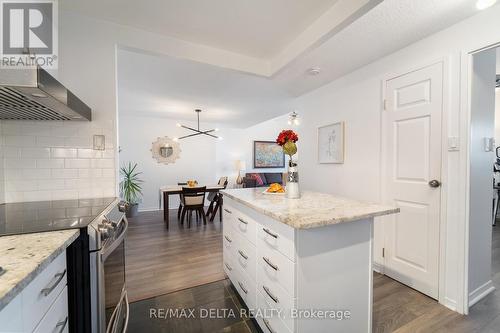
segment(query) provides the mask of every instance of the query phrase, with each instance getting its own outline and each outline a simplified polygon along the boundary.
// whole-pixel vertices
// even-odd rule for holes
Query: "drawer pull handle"
[[[241,218],[238,218],[238,220],[242,223],[246,225],[249,223]]]
[[[269,289],[265,286],[263,286],[263,288],[266,293],[275,303],[279,303],[279,302],[278,298],[271,293]]]
[[[269,331],[271,333],[275,333],[275,332],[270,325],[269,320],[264,318],[263,320],[265,325]]]
[[[248,291],[241,282],[238,281],[238,283],[240,287],[245,294],[248,294]]]
[[[225,263],[226,268],[230,271],[232,271],[232,268],[229,264]]]
[[[243,251],[239,250],[238,249],[238,253],[246,260],[248,259],[248,257]]]
[[[224,236],[226,240],[230,243],[232,243],[232,241],[229,237],[225,235],[226,236]]]
[[[228,214],[232,214],[232,211],[228,210],[229,209],[224,208],[224,211],[228,213]]]
[[[279,269],[278,266],[272,263],[269,258],[265,257],[263,257],[263,260],[272,268],[276,271],[280,270]]]
[[[57,273],[54,277],[56,280],[53,284],[41,290],[41,292],[44,296],[48,296],[58,285],[64,277],[66,273],[66,269],[61,273]]]
[[[56,329],[59,328],[60,328],[58,332],[58,333],[62,333],[64,330],[66,326],[68,321],[68,317],[66,316],[67,317],[63,320],[58,322],[55,327]]]
[[[269,229],[265,228],[263,228],[264,233],[265,232],[272,237],[276,239],[278,238],[278,235],[274,233],[272,233]]]

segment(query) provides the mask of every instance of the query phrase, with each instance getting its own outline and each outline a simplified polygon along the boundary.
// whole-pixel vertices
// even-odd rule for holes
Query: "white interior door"
[[[399,207],[401,212],[386,219],[386,234],[384,254],[385,273],[399,281],[416,289],[434,298],[438,298],[439,234],[440,206],[441,146],[441,122],[443,103],[443,64],[439,63],[397,77],[386,81],[385,92],[385,108],[383,115],[384,143],[383,141],[385,182],[383,195],[385,200]]]

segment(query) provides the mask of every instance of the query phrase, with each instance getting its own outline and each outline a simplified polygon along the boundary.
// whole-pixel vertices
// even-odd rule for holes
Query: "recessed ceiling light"
[[[321,70],[319,67],[313,67],[309,69],[308,69],[307,73],[310,75],[314,76],[320,74]]]
[[[476,3],[476,8],[479,10],[483,10],[492,6],[498,1],[496,0],[478,0]]]

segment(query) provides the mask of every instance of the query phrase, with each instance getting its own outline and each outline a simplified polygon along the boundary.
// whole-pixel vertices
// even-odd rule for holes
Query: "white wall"
[[[220,134],[225,139],[217,143],[217,177],[225,176],[229,176],[229,180],[230,184],[234,184],[238,173],[236,162],[238,160],[245,161],[246,170],[241,174],[253,172],[284,172],[287,168],[254,169],[253,164],[253,141],[275,141],[278,135],[282,130],[292,128],[288,123],[288,115],[283,115],[244,129],[222,129]],[[294,129],[300,135],[300,127]],[[298,153],[294,158],[298,158]],[[300,160],[299,162],[299,171],[300,169]]]
[[[471,111],[470,180],[470,207],[469,238],[469,301],[471,306],[484,293],[491,290],[492,286],[491,277],[491,271],[492,213],[491,215],[493,193],[492,182],[492,167],[494,160],[494,152],[485,152],[483,139],[494,135],[495,86],[496,49],[482,52],[474,56],[472,74]]]
[[[310,93],[297,98],[295,108],[303,115],[302,138],[299,147],[301,158],[300,173],[302,187],[367,200],[380,201],[380,184],[384,180],[380,178],[380,118],[382,106],[382,81],[390,75],[395,75],[442,60],[446,62],[445,71],[445,104],[443,142],[447,142],[447,136],[459,136],[463,149],[468,133],[462,130],[466,119],[460,119],[460,114],[462,98],[460,84],[462,69],[462,52],[496,42],[500,42],[500,6],[496,6],[471,18],[396,52]],[[461,277],[457,277],[457,272],[462,264],[460,253],[464,240],[459,227],[464,214],[465,192],[463,177],[465,149],[449,152],[443,147],[444,170],[442,176],[442,197],[445,209],[442,213],[445,223],[441,238],[445,253],[443,260],[444,269],[440,276],[445,283],[440,285],[440,301],[451,308],[464,311],[461,307],[463,295],[461,291]],[[346,121],[346,156],[345,163],[341,165],[321,165],[317,163],[316,150],[317,126],[328,124],[337,121]],[[375,229],[376,240],[374,252],[376,261],[382,264],[381,249],[383,245],[383,224],[378,220]]]
[[[179,140],[181,151],[180,158],[173,164],[159,164],[152,156],[151,147],[153,142],[159,137],[169,136],[170,138],[179,137],[186,134],[186,130],[176,126],[176,121],[168,118],[147,117],[119,115],[120,130],[119,130],[120,140],[119,144],[121,151],[119,155],[120,165],[130,162],[138,163],[138,171],[142,172],[141,177],[143,181],[143,199],[140,206],[140,210],[159,210],[159,202],[158,191],[161,186],[172,185],[191,179],[195,179],[201,184],[217,184],[216,171],[216,139],[205,136],[200,136]],[[178,197],[171,197],[170,208],[175,210],[178,206]],[[183,121],[182,123],[188,126],[196,126],[196,124]],[[204,123],[203,126],[207,128],[214,128],[212,124]]]
[[[495,138],[496,146],[500,146],[500,88],[496,88],[495,99]]]

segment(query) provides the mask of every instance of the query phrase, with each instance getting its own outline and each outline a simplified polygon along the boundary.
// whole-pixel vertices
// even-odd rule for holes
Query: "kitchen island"
[[[223,239],[224,270],[248,308],[254,311],[256,321],[264,332],[276,333],[299,332],[371,332],[372,318],[372,269],[373,223],[374,217],[397,213],[398,208],[357,201],[317,192],[304,192],[300,199],[287,199],[284,195],[263,193],[263,188],[223,190],[224,200],[224,222]]]

